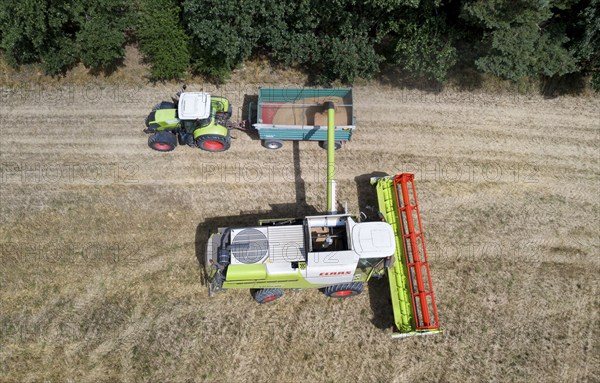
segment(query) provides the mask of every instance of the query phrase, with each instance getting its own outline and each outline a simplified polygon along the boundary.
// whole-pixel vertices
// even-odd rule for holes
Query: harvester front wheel
[[[335,142],[334,144],[335,150],[338,150],[342,148],[342,141],[338,141],[340,140],[336,141]],[[327,141],[319,141],[319,146],[324,149],[327,150]]]
[[[268,302],[273,301],[281,297],[284,293],[282,289],[265,288],[267,289],[255,289],[250,291],[253,297],[258,303],[263,304]]]
[[[363,283],[359,282],[352,282],[350,283],[340,284],[336,285],[328,286],[324,288],[324,292],[328,297],[337,298],[345,298],[357,295],[363,292]]]
[[[283,142],[279,140],[267,139],[268,140],[263,140],[262,143],[263,147],[267,148],[268,149],[275,150],[279,149],[283,146]]]
[[[166,131],[158,131],[151,135],[148,139],[148,144],[151,149],[162,152],[168,152],[174,150],[177,145],[177,137],[173,133]]]
[[[200,149],[211,152],[220,152],[228,150],[230,147],[230,142],[228,138],[220,135],[208,134],[209,135],[204,135],[197,138],[197,144]]]

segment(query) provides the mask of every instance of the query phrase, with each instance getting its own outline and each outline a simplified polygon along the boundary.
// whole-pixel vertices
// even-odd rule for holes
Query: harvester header
[[[393,264],[387,269],[396,328],[400,331],[394,336],[424,335],[439,332],[439,323],[430,273],[423,233],[413,174],[405,173],[399,175],[372,179],[371,183],[376,186],[379,210],[385,219],[394,229],[396,247]]]

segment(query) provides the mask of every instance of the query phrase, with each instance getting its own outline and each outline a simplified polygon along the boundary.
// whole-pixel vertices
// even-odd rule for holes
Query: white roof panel
[[[187,120],[204,119],[210,117],[211,99],[210,94],[202,92],[185,92],[180,95],[178,106],[178,117],[182,120]]]

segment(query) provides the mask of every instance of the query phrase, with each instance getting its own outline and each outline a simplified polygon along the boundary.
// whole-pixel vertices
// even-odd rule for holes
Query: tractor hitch
[[[247,120],[244,120],[236,122],[227,121],[225,124],[226,128],[232,130],[248,131],[250,126],[249,121]]]

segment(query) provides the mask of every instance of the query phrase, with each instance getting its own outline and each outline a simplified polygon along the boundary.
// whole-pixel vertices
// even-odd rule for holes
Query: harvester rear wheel
[[[338,150],[342,148],[342,141],[338,141],[340,140],[336,141],[335,142],[334,144],[335,150]],[[327,141],[319,141],[319,146],[324,149],[327,150]]]
[[[197,144],[200,149],[211,152],[220,152],[228,150],[230,147],[230,141],[228,137],[212,134],[207,134],[209,135],[204,135],[197,138]]]
[[[352,282],[350,283],[340,284],[336,285],[328,286],[324,288],[324,292],[328,297],[337,298],[345,298],[357,295],[363,292],[363,283],[359,282]]]
[[[158,131],[151,135],[148,139],[148,144],[151,149],[162,152],[168,152],[174,150],[177,145],[177,137],[173,133],[166,131]]]
[[[268,140],[263,140],[262,143],[263,147],[267,148],[268,149],[275,150],[279,149],[283,146],[283,142],[279,140],[267,139]]]
[[[250,291],[253,297],[258,303],[263,304],[268,302],[273,301],[281,297],[284,293],[282,289],[265,288],[267,289],[255,289]]]

